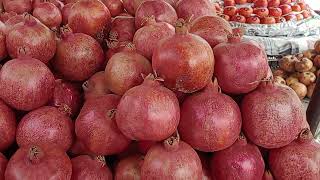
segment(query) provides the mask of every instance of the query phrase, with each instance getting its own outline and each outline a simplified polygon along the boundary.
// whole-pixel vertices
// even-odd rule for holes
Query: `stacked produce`
[[[320,180],[320,145],[313,139],[300,99],[292,89],[273,79],[263,47],[255,42],[242,39],[243,30],[231,28],[227,21],[216,15],[215,4],[207,0],[78,0],[46,0],[3,0],[3,12],[0,17],[0,63],[0,179],[12,180],[21,179],[57,179],[61,180],[78,179],[114,179],[118,180],[139,179],[197,180],[206,179],[238,179],[255,180],[264,178]]]
[[[306,97],[311,98],[316,84],[317,78],[320,78],[320,40],[314,44],[314,49],[308,50],[300,54],[284,56],[279,62],[279,67],[273,71],[274,79],[277,82],[286,85],[290,87],[296,92],[300,99],[302,99]]]

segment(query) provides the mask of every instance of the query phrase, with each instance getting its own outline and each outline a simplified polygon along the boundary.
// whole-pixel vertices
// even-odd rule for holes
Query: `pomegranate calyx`
[[[303,143],[312,141],[313,137],[314,138],[311,132],[308,128],[304,128],[300,133],[298,138],[299,142]]]
[[[43,154],[40,148],[36,146],[31,146],[33,147],[30,147],[28,156],[29,160],[33,163],[38,163],[43,155]]]
[[[168,151],[172,150],[176,150],[178,148],[180,140],[180,136],[178,132],[175,132],[172,136],[163,141],[165,149],[170,150]]]
[[[188,34],[189,30],[189,23],[184,20],[185,19],[179,18],[176,23],[175,25],[175,29],[176,33],[181,34],[183,35]]]
[[[106,165],[106,161],[104,156],[100,155],[101,156],[96,156],[95,158],[101,165],[101,167],[104,167]]]

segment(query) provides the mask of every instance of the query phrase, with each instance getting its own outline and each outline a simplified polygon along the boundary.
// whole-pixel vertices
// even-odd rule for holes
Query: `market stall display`
[[[283,32],[288,38],[301,34],[301,29],[308,30],[309,35],[317,35],[318,26],[314,26],[318,21],[317,17],[304,1],[268,0],[228,0],[220,1],[198,0],[34,0],[1,0],[0,30],[0,180],[40,180],[44,179],[75,180],[111,180],[148,179],[171,180],[234,179],[257,180],[271,178],[289,180],[303,179],[320,180],[320,144],[313,134],[319,121],[308,118],[301,100],[306,96],[317,96],[317,78],[320,72],[320,40],[313,44],[313,49],[294,55],[285,54],[279,62],[279,68],[272,71],[268,63],[268,46],[247,37],[253,28],[255,36],[276,37]],[[272,31],[284,27],[291,28],[295,26],[299,28],[289,32]]]

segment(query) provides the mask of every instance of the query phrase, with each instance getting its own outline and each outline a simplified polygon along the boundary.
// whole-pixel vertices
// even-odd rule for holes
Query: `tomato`
[[[240,8],[238,12],[239,14],[246,17],[250,17],[252,15],[253,11],[254,10],[250,7],[242,7],[244,8]]]
[[[224,0],[224,4],[225,8],[227,6],[235,6],[235,1],[233,0]]]
[[[244,16],[240,15],[236,15],[231,17],[231,21],[242,23],[245,23],[246,22],[246,18]]]
[[[302,13],[302,14],[304,18],[305,19],[309,18],[311,15],[311,14],[308,10],[304,10]]]
[[[260,24],[260,18],[257,16],[251,16],[246,19],[246,23],[251,24]]]
[[[307,9],[307,5],[303,2],[298,2],[297,4],[300,6],[301,10],[306,10]]]
[[[276,24],[277,23],[287,22],[285,21],[287,20],[283,17],[275,17]]]
[[[294,14],[290,14],[283,16],[286,20],[287,21],[296,21],[297,19],[296,15]]]
[[[281,0],[280,3],[280,5],[289,4],[293,1],[289,0]]]
[[[275,17],[280,17],[282,14],[282,10],[279,8],[274,7],[270,7],[269,10],[269,15]]]
[[[269,0],[268,3],[268,7],[278,7],[280,4],[280,0]]]
[[[261,24],[275,24],[276,22],[275,18],[270,16],[265,17],[261,18]]]
[[[299,20],[303,20],[304,18],[303,14],[296,14],[296,18],[299,22]]]
[[[283,4],[285,5],[281,5],[278,7],[282,10],[282,14],[284,15],[288,14],[292,12],[291,6],[287,4]]]
[[[291,6],[292,11],[299,12],[302,10],[300,6],[301,5],[295,4]]]
[[[265,17],[269,15],[269,12],[268,8],[255,8],[254,10],[254,14],[255,14],[261,18],[261,17]]]
[[[236,4],[246,4],[247,2],[247,0],[235,0]]]
[[[227,15],[223,14],[219,14],[219,16],[227,21],[231,20],[229,19],[231,18]]]
[[[232,16],[236,15],[237,11],[237,8],[234,6],[228,6],[230,7],[225,7],[223,12],[225,15]]]

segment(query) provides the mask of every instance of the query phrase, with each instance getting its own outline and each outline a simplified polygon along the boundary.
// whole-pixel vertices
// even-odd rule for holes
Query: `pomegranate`
[[[56,71],[62,74],[65,79],[73,81],[83,81],[87,79],[100,69],[101,69],[104,61],[104,54],[102,49],[99,43],[93,38],[85,34],[81,33],[72,33],[70,29],[65,26],[62,30],[62,39],[58,42],[56,54],[53,60],[53,65]]]
[[[138,148],[140,153],[145,154],[143,155],[147,154],[148,151],[152,146],[157,144],[157,142],[153,141],[139,141],[138,144]]]
[[[3,23],[1,26],[3,25],[3,27],[1,27],[0,32],[0,61],[1,61],[7,57],[6,42],[5,37],[6,39],[5,32],[5,26]],[[1,20],[0,23],[2,23]]]
[[[175,33],[175,28],[171,25],[165,22],[156,22],[155,19],[151,18],[152,19],[149,19],[145,26],[137,30],[134,36],[133,41],[138,51],[144,56],[150,60],[152,59],[153,52],[156,47],[161,40],[174,35]]]
[[[9,161],[5,173],[5,179],[12,180],[17,180],[21,179],[28,180],[33,180],[41,178],[42,179],[50,179],[54,180],[63,179],[71,179],[72,169],[72,165],[70,160],[66,153],[59,149],[55,148],[46,148],[34,146],[30,147],[22,147],[16,151]]]
[[[19,23],[24,22],[25,18],[24,15],[15,15],[11,17],[5,22],[5,28],[4,30],[6,31],[1,31],[6,33],[4,34],[8,34],[14,26],[15,25]]]
[[[135,16],[135,25],[138,30],[140,28],[145,24],[146,18],[150,17],[154,17],[157,22],[165,22],[174,25],[178,18],[175,9],[169,4],[164,1],[154,0],[150,0],[143,2],[136,11]]]
[[[120,52],[127,50],[128,50],[127,46],[131,46],[134,44],[131,42],[125,41],[121,42],[116,39],[109,39],[111,40],[106,40],[108,48],[108,49],[105,54],[106,58],[105,65],[106,67],[107,63],[112,56],[117,53]]]
[[[274,149],[270,151],[269,160],[269,164],[272,172],[275,179],[310,179],[314,180],[320,178],[320,144],[314,140],[312,134],[308,129],[304,129],[299,135],[298,139],[286,146],[282,147],[278,149]]]
[[[56,50],[56,46],[55,35],[52,31],[36,19],[30,15],[27,15],[23,23],[17,24],[11,28],[6,37],[6,45],[9,55],[13,58],[19,57],[19,52],[22,47],[25,51],[24,53],[29,56],[34,58],[40,60],[45,63],[48,63],[50,59],[52,59],[54,55]]]
[[[258,147],[253,144],[249,143],[243,135],[240,135],[237,141],[230,147],[224,150],[220,151],[214,153],[211,162],[211,174],[214,179],[238,179],[253,180],[262,179],[264,173],[265,167],[264,161]]]
[[[67,114],[73,117],[77,115],[80,109],[82,102],[82,97],[79,86],[75,84],[65,81],[61,79],[57,79],[55,82],[55,87],[52,99],[50,100],[49,105],[54,106],[63,110],[67,112]]]
[[[14,112],[1,100],[0,101],[0,120],[1,118],[0,125],[0,152],[4,151],[5,150],[15,141],[16,125],[16,120]],[[1,167],[0,169],[0,180],[1,178]],[[0,164],[1,166],[1,162]]]
[[[4,180],[5,168],[6,170],[7,163],[8,161],[4,155],[0,152],[0,179],[3,180]]]
[[[62,10],[64,6],[64,3],[59,0],[33,0],[33,8],[35,8],[40,4],[46,2],[52,3],[54,5],[60,10]],[[65,0],[61,0],[63,1]]]
[[[1,12],[0,15],[0,20],[4,23],[9,19],[12,17],[17,15],[17,13],[12,11],[8,12]],[[1,2],[0,4],[1,6]]]
[[[132,41],[136,30],[134,25],[135,19],[134,17],[126,16],[118,16],[113,19],[110,32],[109,33],[109,39],[112,40],[116,40],[120,42],[131,41]]]
[[[68,19],[71,11],[71,7],[75,4],[73,3],[68,3],[70,4],[66,4],[61,11],[62,19],[62,24],[68,24]]]
[[[193,150],[191,146],[184,142],[180,140],[179,135],[177,134],[166,139],[163,143],[159,143],[151,148],[148,152],[144,159],[143,164],[141,168],[141,180],[154,179],[191,179],[200,180],[202,177],[202,167],[200,159],[195,150]]]
[[[143,84],[134,87],[129,90],[123,95],[117,108],[116,119],[117,124],[122,133],[132,140],[139,140],[160,141],[168,137],[175,132],[179,123],[180,115],[179,103],[174,93],[168,89],[160,85],[159,79],[150,74],[144,80]]]
[[[209,44],[205,40],[198,36],[192,34],[188,32],[188,28],[183,20],[178,20],[176,27],[176,34],[161,41],[155,49],[153,55],[152,60],[152,64],[153,68],[159,75],[159,77],[163,78],[165,86],[175,91],[180,91],[184,93],[190,93],[195,92],[205,87],[211,79],[213,74],[214,64],[214,59],[213,52]]]
[[[272,173],[271,174],[270,170],[266,170],[263,176],[262,180],[274,180]]]
[[[232,145],[238,139],[241,129],[241,114],[240,109],[235,101],[230,97],[218,91],[220,90],[217,82],[215,79],[214,83],[210,83],[203,91],[194,94],[186,98],[182,104],[181,109],[181,117],[178,129],[183,140],[194,148],[200,151],[209,152],[218,151],[226,148]]]
[[[105,5],[108,9],[109,10],[112,17],[116,17],[117,16],[124,11],[124,9],[123,4],[121,0],[101,0]]]
[[[79,140],[80,139],[75,139],[73,144],[69,150],[69,151],[72,156],[81,155],[91,155],[89,154],[93,155],[84,144],[84,143]]]
[[[141,179],[141,172],[140,174],[142,163],[143,165],[143,156],[139,155],[133,155],[131,156],[130,156],[120,160],[120,161],[117,165],[115,171],[115,180],[136,180]]]
[[[91,76],[90,79],[85,82],[84,82],[82,86],[85,94],[85,99],[88,99],[97,97],[102,96],[108,94],[112,93],[111,92],[106,85],[105,78],[105,72],[104,71],[100,71]]]
[[[248,138],[257,145],[268,149],[282,147],[293,141],[297,136],[301,130],[302,124],[305,121],[306,117],[301,101],[293,90],[287,86],[276,83],[274,85],[271,81],[261,83],[257,89],[244,97],[241,105],[241,109],[243,120],[243,129]]]
[[[40,20],[43,24],[50,28],[55,28],[59,27],[62,21],[62,15],[59,9],[53,4],[49,2],[43,2],[36,6],[33,11],[33,16]]]
[[[88,99],[85,103],[78,116],[75,123],[75,131],[78,139],[93,153],[97,155],[107,155],[116,154],[122,152],[130,144],[130,140],[127,139],[119,130],[114,119],[115,108],[116,108],[120,100],[120,96],[109,94],[111,95],[100,96],[100,97]]]
[[[134,5],[134,0],[122,0],[123,4],[123,5],[125,9],[129,14],[134,15],[135,14]]]
[[[225,20],[224,19],[217,16],[203,16],[193,21],[189,30],[191,34],[192,33],[198,35],[206,40],[211,46],[213,48],[217,45],[223,42],[227,42],[228,40],[227,36],[232,33],[232,29],[229,23]]]
[[[102,35],[105,28],[106,28],[110,25],[111,21],[111,16],[109,11],[107,7],[99,0],[80,0],[73,5],[70,11],[70,13],[68,19],[68,23],[72,30],[76,33],[84,33],[93,37],[97,37]]]
[[[193,20],[198,17],[209,15],[216,15],[216,13],[215,9],[212,5],[209,0],[179,0],[176,4],[176,11],[179,18],[182,18],[187,21],[188,20],[192,21]]]
[[[56,109],[58,108],[48,106],[44,106],[29,113],[23,117],[19,123],[17,128],[16,135],[17,144],[21,147],[35,145],[45,147],[45,146],[59,148],[66,151],[71,147],[73,138],[73,132],[74,128],[71,119],[61,110]]]
[[[3,4],[4,9],[6,12],[10,12],[12,11],[17,13],[20,14],[27,12],[31,12],[32,8],[32,1],[30,0],[3,0],[1,1]]]
[[[11,60],[4,64],[0,71],[0,98],[12,107],[18,110],[29,111],[44,105],[49,101],[52,96],[54,88],[55,81],[53,75],[47,67],[47,66],[40,61],[32,58],[26,57]]]
[[[200,152],[198,152],[199,157],[201,161],[203,174],[202,179],[203,180],[212,180],[210,169],[210,161],[209,161],[210,159],[208,155],[208,154]]]
[[[71,179],[74,180],[90,180],[95,179],[112,180],[112,173],[111,171],[106,164],[106,160],[103,156],[99,156],[93,157],[86,155],[82,155],[71,159],[72,167],[72,175]]]

